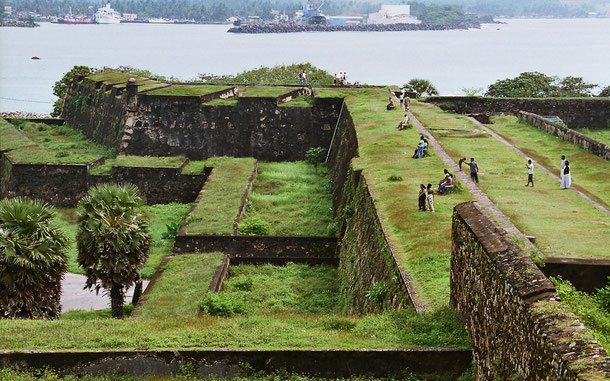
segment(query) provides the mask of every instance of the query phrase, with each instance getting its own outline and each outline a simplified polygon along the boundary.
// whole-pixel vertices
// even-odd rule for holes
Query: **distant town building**
[[[10,6],[5,6],[4,9],[4,13],[8,15],[11,15],[12,13],[12,7]]]
[[[380,10],[376,13],[369,14],[368,19],[368,24],[385,24],[408,23],[418,24],[422,22],[415,18],[410,15],[410,5],[382,5]]]
[[[327,16],[329,26],[330,25],[342,25],[363,24],[365,19],[361,16]]]

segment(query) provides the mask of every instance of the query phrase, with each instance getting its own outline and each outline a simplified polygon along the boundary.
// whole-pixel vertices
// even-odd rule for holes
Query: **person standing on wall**
[[[478,174],[479,170],[478,166],[473,157],[471,160],[468,164],[470,168],[470,172],[471,178],[474,182],[478,183],[479,182],[478,178]]]
[[[525,184],[526,188],[531,182],[532,187],[534,187],[533,176],[534,166],[531,159],[526,163],[529,163],[525,166],[528,168],[528,181],[526,185]]]
[[[569,189],[571,185],[571,174],[569,162],[568,160],[565,160],[565,166],[563,167],[562,174],[561,188],[564,189]]]

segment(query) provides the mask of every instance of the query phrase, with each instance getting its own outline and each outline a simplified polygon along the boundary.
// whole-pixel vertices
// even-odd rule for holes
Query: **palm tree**
[[[416,93],[416,97],[418,98],[425,94],[429,96],[438,95],[438,92],[434,85],[429,81],[424,79],[412,79],[406,84],[402,86],[408,90]]]
[[[77,262],[84,268],[87,279],[85,288],[95,288],[97,293],[102,287],[110,292],[112,316],[117,319],[123,317],[124,290],[135,282],[141,281],[140,274],[140,269],[145,263],[148,257],[151,238],[147,221],[141,211],[144,201],[138,194],[138,190],[135,186],[128,184],[101,184],[91,188],[85,198],[80,201],[77,210],[78,231],[76,236],[78,252]]]
[[[25,198],[14,198],[0,201],[0,318],[59,318],[61,311],[60,297],[61,293],[61,281],[67,269],[67,258],[64,251],[70,241],[64,232],[52,223],[55,213],[52,207],[42,201]]]

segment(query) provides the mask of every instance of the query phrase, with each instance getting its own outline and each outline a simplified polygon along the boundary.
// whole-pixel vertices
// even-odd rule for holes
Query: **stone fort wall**
[[[63,117],[69,125],[82,131],[89,138],[118,152],[130,155],[171,156],[184,155],[191,159],[204,159],[215,156],[252,157],[263,160],[278,161],[304,160],[306,151],[311,147],[328,147],[338,117],[341,99],[314,99],[312,107],[293,107],[279,106],[285,97],[271,98],[259,98],[239,97],[236,105],[207,105],[202,102],[210,100],[208,96],[168,96],[137,93],[137,86],[121,90],[78,76],[71,85],[64,103]],[[217,96],[234,95],[218,92]]]
[[[439,96],[426,98],[426,102],[433,103],[445,110],[452,111],[463,114],[506,113],[517,114],[520,110],[544,116],[558,116],[571,128],[610,129],[610,99],[606,98],[502,98],[457,96]]]
[[[600,380],[610,378],[610,361],[606,353],[586,330],[574,314],[561,304],[553,284],[546,278],[532,261],[487,212],[477,202],[466,202],[456,206],[454,210],[452,232],[451,285],[451,303],[463,316],[472,341],[473,356],[478,372],[478,379],[487,380],[497,379],[542,380]]]

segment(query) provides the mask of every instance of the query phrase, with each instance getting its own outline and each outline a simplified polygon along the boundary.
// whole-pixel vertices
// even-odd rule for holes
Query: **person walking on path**
[[[428,183],[426,190],[426,198],[425,209],[426,211],[434,213],[435,212],[433,202],[434,204],[434,192],[432,189],[432,185]]]
[[[478,174],[479,170],[478,166],[473,157],[471,160],[468,164],[470,168],[470,171],[471,179],[477,183],[479,182],[478,178]]]
[[[528,181],[526,185],[525,184],[526,188],[531,182],[532,187],[534,187],[533,174],[534,170],[534,166],[531,159],[526,163],[528,163],[526,166],[528,170]]]
[[[424,184],[420,184],[420,189],[418,195],[418,207],[419,211],[426,211],[426,206],[427,192],[426,187]]]
[[[561,165],[560,178],[561,180],[563,176],[563,172],[565,165],[566,159],[565,155],[562,155],[561,158]]]
[[[571,185],[571,173],[570,169],[569,162],[568,160],[565,160],[565,164],[562,170],[561,184],[560,185],[562,189],[569,189]]]

